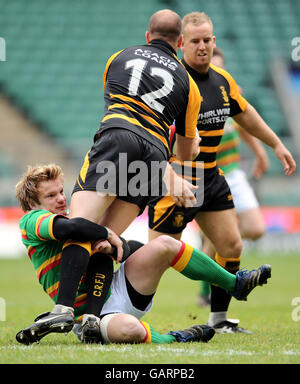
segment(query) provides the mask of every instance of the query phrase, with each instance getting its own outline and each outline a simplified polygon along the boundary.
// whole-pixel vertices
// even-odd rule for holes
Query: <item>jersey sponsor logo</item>
[[[213,109],[205,112],[203,113],[199,112],[197,124],[200,125],[207,125],[214,124],[225,123],[227,119],[230,115],[230,108],[216,108],[218,109]]]
[[[222,105],[227,106],[231,105],[229,103],[229,98],[226,90],[224,86],[220,86],[219,88],[220,88],[224,102],[225,103]]]
[[[172,70],[175,71],[178,66],[178,63],[175,61],[173,61],[168,58],[164,56],[162,56],[155,52],[150,51],[152,50],[147,50],[139,48],[135,50],[134,54],[151,60]]]

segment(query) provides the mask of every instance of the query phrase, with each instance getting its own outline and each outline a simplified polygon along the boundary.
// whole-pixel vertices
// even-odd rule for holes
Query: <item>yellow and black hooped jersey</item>
[[[197,122],[198,133],[201,138],[200,147],[200,153],[193,163],[193,167],[199,167],[204,168],[204,171],[207,176],[215,171],[216,167],[216,156],[218,149],[224,130],[225,123],[228,117],[236,115],[246,110],[248,103],[241,95],[238,87],[235,81],[227,71],[211,64],[207,74],[201,74],[192,68],[182,59],[183,64],[196,83],[202,96],[202,100]]]
[[[111,128],[124,128],[134,132],[169,154],[169,126],[176,120],[176,132],[184,137],[195,138],[197,130],[197,119],[201,103],[201,97],[197,86],[182,64],[177,58],[176,53],[169,44],[161,40],[153,40],[148,44],[127,48],[112,55],[106,65],[103,77],[105,105],[105,111],[98,132]]]

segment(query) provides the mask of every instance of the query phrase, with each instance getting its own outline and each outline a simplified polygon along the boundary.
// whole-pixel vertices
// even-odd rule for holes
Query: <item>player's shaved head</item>
[[[181,34],[181,29],[182,25],[180,16],[176,13],[168,9],[164,9],[157,12],[152,15],[149,22],[149,32],[152,39],[158,38],[169,41],[173,42],[177,42]]]

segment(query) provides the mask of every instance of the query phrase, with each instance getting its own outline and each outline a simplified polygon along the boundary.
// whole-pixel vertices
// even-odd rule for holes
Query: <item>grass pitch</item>
[[[242,258],[242,267],[250,269],[265,263],[272,264],[272,277],[266,286],[256,288],[250,295],[247,302],[239,302],[232,298],[228,317],[239,318],[241,326],[253,331],[253,335],[241,334],[216,335],[209,343],[130,345],[82,345],[72,333],[66,336],[59,334],[48,335],[38,344],[23,346],[16,342],[15,335],[19,330],[32,323],[35,316],[52,308],[53,303],[42,290],[36,278],[32,265],[27,257],[0,260],[0,294],[2,305],[0,328],[0,364],[7,364],[144,364],[300,364],[300,254],[284,254],[260,255],[248,253]],[[196,300],[199,284],[187,279],[173,270],[169,270],[163,277],[155,298],[153,310],[144,318],[158,331],[162,333],[187,327],[193,324],[206,323],[209,310],[196,307]]]

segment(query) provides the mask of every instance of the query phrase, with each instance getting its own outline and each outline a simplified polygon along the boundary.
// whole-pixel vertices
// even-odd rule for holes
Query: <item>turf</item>
[[[272,277],[268,285],[256,288],[249,297],[247,302],[239,302],[233,299],[230,306],[229,317],[239,319],[242,327],[252,330],[253,334],[216,335],[209,343],[130,345],[82,345],[72,333],[66,335],[49,335],[38,344],[23,346],[17,343],[15,339],[16,332],[30,324],[37,315],[52,308],[52,303],[39,286],[29,259],[22,257],[18,259],[0,259],[0,295],[5,301],[5,321],[0,321],[0,364],[72,364],[76,363],[97,364],[270,364],[300,364],[300,321],[294,321],[299,318],[300,308],[292,305],[293,298],[300,297],[300,254],[265,254],[260,256],[254,253],[243,256],[242,266],[248,269],[267,263],[272,264]],[[170,269],[163,277],[158,291],[156,295],[153,310],[143,319],[150,323],[156,331],[163,333],[201,323],[206,323],[209,310],[196,307],[196,300],[199,284],[189,280]],[[294,310],[294,320],[291,316]]]

